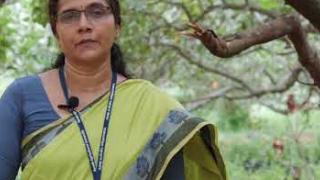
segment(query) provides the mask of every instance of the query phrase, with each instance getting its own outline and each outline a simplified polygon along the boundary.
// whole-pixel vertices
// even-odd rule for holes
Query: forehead
[[[63,11],[69,9],[81,9],[93,3],[99,3],[107,5],[107,4],[106,0],[59,0],[58,7],[58,11]]]

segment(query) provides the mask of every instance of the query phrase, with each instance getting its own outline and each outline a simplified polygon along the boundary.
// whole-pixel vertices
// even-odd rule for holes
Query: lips
[[[97,41],[90,39],[84,39],[82,40],[76,44],[76,46],[87,45],[89,45],[93,43],[97,43]]]

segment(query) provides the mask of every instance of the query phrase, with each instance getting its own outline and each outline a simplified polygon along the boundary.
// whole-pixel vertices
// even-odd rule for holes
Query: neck
[[[70,95],[76,95],[84,93],[93,93],[101,91],[106,91],[106,90],[110,85],[110,84],[112,73],[110,61],[104,61],[104,63],[94,67],[94,66],[83,65],[74,63],[71,62],[73,61],[66,60],[65,63],[64,69],[69,91],[70,91]]]

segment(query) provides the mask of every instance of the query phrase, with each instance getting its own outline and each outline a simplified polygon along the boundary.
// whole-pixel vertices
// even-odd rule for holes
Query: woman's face
[[[67,58],[83,61],[87,61],[95,59],[105,60],[110,54],[111,47],[119,32],[120,28],[115,22],[111,8],[105,0],[60,0],[58,4],[58,11],[56,29],[59,46],[61,50]]]

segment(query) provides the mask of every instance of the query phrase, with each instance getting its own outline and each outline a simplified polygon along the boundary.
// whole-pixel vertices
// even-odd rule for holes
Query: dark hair
[[[115,43],[113,43],[111,50],[111,64],[112,70],[128,78],[130,78],[129,74],[126,70],[126,63],[125,63],[123,58],[123,54],[119,46]],[[56,25],[58,9],[58,4],[59,0],[49,0],[48,7],[49,19],[51,27],[52,32],[56,37]],[[110,6],[115,20],[115,24],[121,26],[121,14],[120,5],[118,0],[106,0],[106,1]],[[59,68],[65,65],[65,55],[61,52],[57,57],[57,58],[52,67],[53,68]]]

